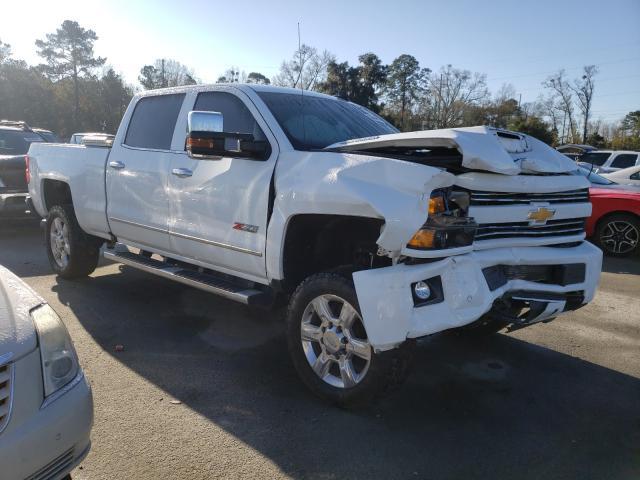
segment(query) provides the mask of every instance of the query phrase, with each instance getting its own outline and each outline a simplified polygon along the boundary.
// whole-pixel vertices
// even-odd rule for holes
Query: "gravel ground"
[[[451,336],[435,336],[420,343],[413,373],[402,389],[369,409],[347,412],[328,407],[307,393],[288,360],[280,315],[242,306],[120,265],[105,262],[86,280],[70,282],[52,276],[37,224],[0,224],[0,262],[22,277],[58,311],[70,331],[94,393],[95,409],[92,452],[74,474],[75,479],[103,479],[316,478],[323,479],[368,478],[470,479],[477,478],[534,479],[640,479],[640,260],[606,260],[599,293],[593,303],[554,322],[473,342]],[[124,345],[124,352],[115,351],[115,345]]]

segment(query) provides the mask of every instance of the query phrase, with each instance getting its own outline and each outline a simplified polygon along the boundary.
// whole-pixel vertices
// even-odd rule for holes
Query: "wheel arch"
[[[42,195],[43,205],[46,211],[50,210],[52,206],[56,205],[73,204],[71,189],[68,183],[60,180],[48,179],[44,179],[42,185]]]
[[[291,293],[303,279],[312,274],[327,271],[335,271],[343,267],[365,267],[365,260],[371,265],[384,266],[391,261],[388,257],[377,257],[377,240],[385,223],[382,218],[332,214],[303,213],[294,215],[288,219],[283,235],[282,250],[280,258],[280,268],[283,276],[280,281],[280,288]]]

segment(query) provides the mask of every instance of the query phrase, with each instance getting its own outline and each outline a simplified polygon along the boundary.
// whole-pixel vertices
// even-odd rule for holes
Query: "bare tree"
[[[192,70],[186,66],[175,60],[169,59],[157,59],[153,65],[146,65],[142,67],[138,79],[145,89],[152,89],[196,84],[197,81]]]
[[[11,55],[12,54],[10,45],[6,43],[3,43],[0,39],[0,64],[1,64],[8,59]]]
[[[574,81],[574,85],[569,87],[575,94],[578,100],[578,105],[582,114],[583,120],[583,125],[582,140],[585,144],[588,136],[588,132],[593,96],[595,86],[594,77],[598,72],[596,65],[590,65],[583,68],[583,74],[581,78]]]
[[[572,89],[568,81],[565,77],[565,72],[564,68],[543,82],[543,86],[551,90],[556,98],[556,104],[563,114],[562,141],[568,140],[575,142],[577,137],[576,121],[575,123]],[[569,125],[569,135],[565,135],[565,123],[568,119]]]
[[[280,71],[273,79],[273,84],[279,86],[283,86],[295,88],[300,88],[308,90],[315,90],[319,83],[325,80],[327,67],[330,62],[335,61],[335,57],[325,49],[322,53],[318,53],[317,49],[308,45],[302,44],[299,49],[295,52],[291,60],[285,61],[281,64]]]
[[[471,106],[478,105],[488,100],[490,95],[486,85],[486,75],[454,68],[451,64],[441,68],[440,73],[432,73],[429,77],[429,88],[433,101],[432,108],[436,127],[445,128],[459,126],[463,120],[464,113]]]

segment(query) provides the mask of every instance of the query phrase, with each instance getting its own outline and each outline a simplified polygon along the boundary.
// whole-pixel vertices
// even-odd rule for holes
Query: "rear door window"
[[[34,142],[43,142],[44,140],[37,133],[33,132],[17,130],[0,130],[0,155],[22,155],[28,152],[30,144]]]
[[[139,100],[130,121],[124,143],[132,147],[163,150],[170,150],[173,135],[176,123],[185,95],[181,94],[172,94],[159,96],[145,97]]]
[[[602,166],[607,160],[611,155],[611,153],[597,152],[587,153],[580,157],[580,161],[583,162],[592,164],[596,166]]]
[[[614,158],[611,164],[611,167],[616,168],[626,168],[637,165],[636,163],[638,156],[637,154],[620,154]]]

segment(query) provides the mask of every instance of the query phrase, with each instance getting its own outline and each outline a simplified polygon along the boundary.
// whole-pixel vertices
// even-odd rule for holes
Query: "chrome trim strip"
[[[9,401],[8,410],[3,420],[0,424],[0,434],[4,431],[8,424],[12,415],[14,395],[15,373],[15,363],[7,363],[6,365],[10,371],[9,374]],[[14,355],[10,351],[10,353],[6,355]]]
[[[13,358],[14,354],[13,352],[9,352],[2,355],[0,355],[0,366],[2,366],[7,363]]]
[[[235,252],[246,253],[258,257],[262,257],[262,253],[255,250],[251,250],[247,248],[237,247],[234,245],[230,245],[226,243],[217,242],[213,240],[207,240],[203,238],[193,236],[156,227],[152,227],[141,223],[133,222],[129,220],[124,220],[121,218],[109,217],[109,221],[124,223],[128,225],[132,225],[135,227],[146,228],[147,230],[151,230],[155,232],[164,233],[196,242],[204,243],[204,244],[227,249]]]
[[[232,245],[204,239],[197,237],[172,231],[170,231],[169,234],[175,236],[189,240],[190,240],[227,249],[260,257],[262,257],[262,252],[252,250]]]
[[[248,289],[236,292],[221,288],[178,275],[175,273],[181,269],[169,267],[162,269],[141,263],[119,255],[117,253],[105,250],[103,256],[111,260],[119,262],[146,272],[193,287],[212,293],[216,294],[241,303],[248,304],[251,296],[260,292],[256,290]]]
[[[161,233],[169,233],[168,230],[139,223],[114,217],[109,217],[109,221],[113,221],[130,225],[154,231]]]

